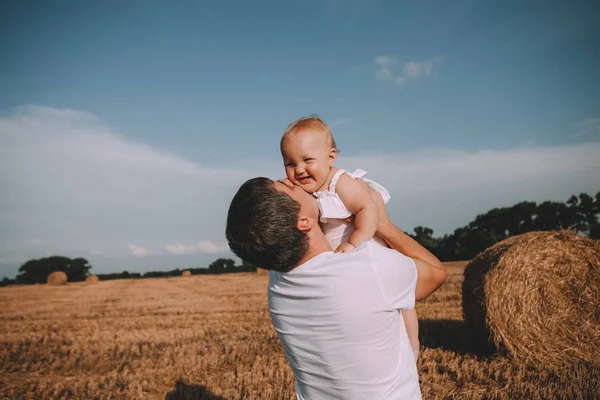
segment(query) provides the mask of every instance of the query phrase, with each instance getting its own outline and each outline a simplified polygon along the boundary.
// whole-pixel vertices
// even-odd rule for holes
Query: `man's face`
[[[277,191],[288,195],[289,196],[300,205],[300,213],[305,216],[318,220],[319,211],[316,199],[310,194],[306,192],[300,187],[295,185],[288,179],[285,179],[281,181],[274,181],[274,186]]]

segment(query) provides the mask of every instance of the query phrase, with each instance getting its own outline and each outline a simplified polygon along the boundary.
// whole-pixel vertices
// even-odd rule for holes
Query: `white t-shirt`
[[[269,308],[273,325],[278,335],[296,379],[297,398],[303,400],[324,399],[421,399],[416,365],[400,309],[414,308],[417,273],[414,261],[400,253],[383,247],[369,240],[350,253],[322,253],[287,273],[270,271],[268,290]]]

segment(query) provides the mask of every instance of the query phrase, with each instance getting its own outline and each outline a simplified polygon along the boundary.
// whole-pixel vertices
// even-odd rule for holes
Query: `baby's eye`
[[[289,163],[285,164],[285,167],[293,167],[296,165],[293,163]]]
[[[303,161],[307,162],[311,162],[314,161],[314,158],[307,158]]]

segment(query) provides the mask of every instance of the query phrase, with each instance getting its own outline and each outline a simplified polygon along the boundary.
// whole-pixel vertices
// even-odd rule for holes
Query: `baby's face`
[[[282,144],[282,152],[287,176],[294,184],[299,186],[307,192],[312,193],[323,189],[324,184],[327,182],[331,168],[335,162],[336,150],[330,146],[327,136],[317,131],[303,130],[294,133],[286,137]]]

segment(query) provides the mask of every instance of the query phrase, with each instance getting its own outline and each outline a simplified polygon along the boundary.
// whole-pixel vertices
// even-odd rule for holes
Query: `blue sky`
[[[363,168],[391,190],[390,213],[398,225],[409,231],[418,224],[432,227],[437,234],[448,233],[492,207],[505,206],[521,200],[566,200],[570,194],[600,190],[600,3],[594,1],[402,2],[332,0],[296,2],[154,2],[3,1],[0,5],[0,274],[13,277],[19,265],[30,258],[54,254],[88,257],[97,273],[118,270],[141,271],[206,265],[217,257],[228,256],[223,233],[227,203],[241,182],[254,175],[282,176],[277,141],[288,123],[298,117],[317,112],[329,122],[341,151],[339,165],[348,169]]]

